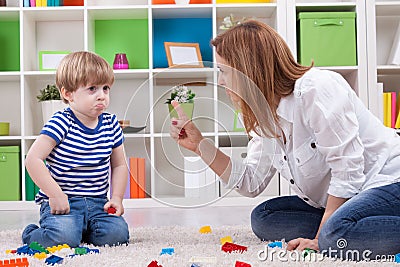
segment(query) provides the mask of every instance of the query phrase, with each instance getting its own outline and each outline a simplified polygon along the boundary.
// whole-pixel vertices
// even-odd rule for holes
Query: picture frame
[[[39,70],[42,71],[49,71],[56,70],[59,64],[64,57],[70,53],[69,51],[39,51]]]
[[[233,129],[234,132],[244,132],[245,130],[244,126],[243,125],[242,117],[240,115],[240,110],[235,110],[235,114],[234,118]]]
[[[190,68],[202,68],[204,67],[200,50],[199,43],[186,43],[168,42],[164,42],[168,63],[169,67]]]

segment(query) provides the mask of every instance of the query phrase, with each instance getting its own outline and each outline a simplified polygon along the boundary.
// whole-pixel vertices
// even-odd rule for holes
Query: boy
[[[109,104],[109,92],[114,80],[113,70],[103,58],[91,52],[75,52],[66,56],[61,62],[56,73],[56,84],[59,89],[64,102],[70,106],[61,112],[57,112],[44,126],[39,136],[30,148],[26,158],[26,167],[33,180],[41,189],[35,198],[35,202],[41,205],[40,212],[40,228],[34,224],[28,225],[22,233],[22,243],[29,244],[35,241],[45,247],[63,244],[67,244],[71,247],[77,247],[83,242],[93,244],[97,246],[114,245],[128,243],[129,237],[128,225],[121,216],[124,212],[122,201],[127,182],[128,172],[123,144],[123,134],[115,115],[104,112]],[[109,188],[109,169],[111,165],[113,193],[110,200],[106,199]],[[115,214],[108,214],[108,208],[115,208]]]

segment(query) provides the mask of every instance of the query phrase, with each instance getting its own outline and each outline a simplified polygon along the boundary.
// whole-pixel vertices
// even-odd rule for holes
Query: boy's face
[[[90,85],[83,87],[79,87],[76,91],[63,93],[64,98],[68,100],[71,108],[74,112],[90,118],[96,118],[107,109],[109,105],[110,93],[110,85],[105,84],[103,85]]]

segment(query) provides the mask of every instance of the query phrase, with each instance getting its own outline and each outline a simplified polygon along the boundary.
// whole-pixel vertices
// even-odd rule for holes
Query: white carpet
[[[198,257],[215,257],[216,262],[199,264],[199,266],[225,266],[234,267],[237,260],[256,266],[333,266],[400,266],[392,262],[381,263],[373,262],[343,262],[337,261],[327,258],[317,261],[295,261],[294,255],[286,255],[280,260],[275,257],[274,260],[268,259],[262,262],[258,257],[258,252],[264,249],[267,243],[259,241],[252,232],[249,226],[236,226],[214,227],[211,224],[212,233],[208,234],[199,234],[199,228],[168,227],[142,228],[131,229],[131,237],[129,246],[109,247],[99,247],[100,254],[95,254],[78,256],[71,258],[65,258],[61,266],[88,266],[95,267],[99,266],[116,267],[120,266],[129,267],[133,266],[146,267],[151,261],[155,260],[164,267],[188,267],[192,264],[190,260],[193,256]],[[17,255],[6,254],[6,249],[15,249],[23,245],[21,242],[21,230],[0,231],[0,259],[22,257]],[[231,236],[234,243],[248,247],[247,251],[243,253],[226,253],[221,250],[220,237]],[[43,260],[39,260],[27,255],[30,265],[28,266],[46,266]],[[170,248],[174,248],[175,252],[173,255],[160,255],[162,248]],[[95,248],[89,244],[88,248]]]

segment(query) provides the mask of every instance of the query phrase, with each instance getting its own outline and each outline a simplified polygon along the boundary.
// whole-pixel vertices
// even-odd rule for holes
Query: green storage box
[[[356,29],[355,24],[356,12],[299,12],[298,17],[298,62],[304,65],[310,65],[313,59],[315,66],[357,66],[356,38]]]
[[[20,165],[20,150],[19,146],[0,146],[0,200],[4,201],[8,201],[21,200],[21,188]]]

